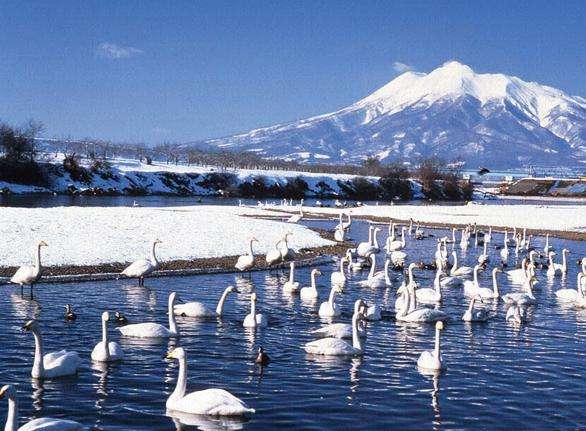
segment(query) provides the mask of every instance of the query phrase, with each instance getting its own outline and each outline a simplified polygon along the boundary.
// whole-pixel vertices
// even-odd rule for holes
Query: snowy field
[[[168,260],[217,257],[244,254],[247,250],[247,240],[254,235],[260,242],[254,245],[255,253],[264,254],[287,232],[291,230],[290,246],[295,249],[328,245],[332,243],[303,226],[240,216],[244,214],[268,214],[258,209],[233,206],[190,206],[184,207],[149,208],[145,207],[67,207],[45,208],[0,208],[0,266],[14,266],[34,262],[36,244],[42,239],[50,245],[43,252],[43,263],[49,265],[88,265],[104,263],[129,262],[139,258],[150,256],[152,241],[157,238],[164,242],[157,247],[159,259]]]
[[[466,224],[475,222],[480,225],[489,225],[497,227],[514,227],[541,230],[550,230],[580,232],[586,232],[586,205],[581,204],[573,205],[486,205],[471,204],[459,206],[437,205],[424,205],[367,206],[343,210],[358,216],[392,217],[401,220],[413,219],[425,223]],[[334,208],[307,208],[309,212],[336,215],[341,211]],[[278,206],[273,208],[288,210]]]

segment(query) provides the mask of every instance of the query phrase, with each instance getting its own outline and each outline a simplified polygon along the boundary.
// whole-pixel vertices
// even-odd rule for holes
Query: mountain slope
[[[311,162],[355,162],[374,154],[384,161],[402,159],[413,161],[421,157],[436,155],[448,160],[460,159],[466,161],[468,166],[489,165],[495,168],[506,168],[530,165],[555,166],[576,166],[586,159],[586,99],[568,96],[560,90],[500,74],[477,74],[470,68],[457,62],[448,62],[428,74],[408,72],[401,75],[370,95],[350,106],[335,112],[285,124],[253,130],[247,133],[202,142],[197,144],[228,149],[255,152],[262,156],[304,160]]]

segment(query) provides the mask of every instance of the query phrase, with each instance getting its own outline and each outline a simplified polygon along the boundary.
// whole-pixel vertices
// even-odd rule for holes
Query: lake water
[[[434,325],[404,325],[391,318],[369,324],[364,357],[329,359],[307,355],[300,347],[313,338],[308,332],[324,324],[317,314],[319,303],[327,299],[330,274],[338,265],[323,265],[324,276],[319,279],[320,300],[314,305],[304,305],[297,296],[284,295],[280,290],[286,274],[253,273],[251,281],[234,274],[148,279],[144,288],[129,280],[92,283],[38,285],[35,302],[21,299],[15,288],[0,285],[0,382],[18,385],[21,420],[47,416],[70,418],[97,430],[152,430],[199,429],[165,415],[165,402],[177,382],[177,364],[161,359],[170,348],[181,345],[188,354],[188,391],[217,387],[226,388],[258,411],[243,421],[191,416],[187,421],[203,430],[222,429],[266,430],[278,429],[347,430],[401,429],[576,429],[586,427],[586,386],[584,379],[586,328],[586,311],[560,305],[552,292],[562,287],[574,287],[578,268],[575,261],[586,254],[586,243],[553,239],[555,249],[570,248],[570,276],[549,281],[543,271],[538,271],[539,281],[535,293],[540,303],[530,309],[528,322],[518,328],[505,323],[503,302],[485,304],[496,316],[486,323],[467,324],[459,320],[468,304],[460,288],[445,288],[442,309],[453,316],[442,335],[443,358],[449,368],[437,377],[421,374],[415,365],[421,351],[433,349]],[[146,341],[120,337],[111,324],[111,334],[125,348],[126,361],[103,368],[92,364],[89,358],[92,348],[101,338],[100,315],[105,310],[122,310],[133,323],[152,321],[167,324],[166,308],[168,292],[175,291],[186,301],[199,300],[214,307],[222,290],[231,283],[241,291],[227,299],[224,319],[203,320],[178,317],[181,339],[166,341]],[[47,352],[65,348],[78,351],[85,361],[77,377],[36,383],[30,377],[34,347],[32,335],[19,331],[23,323],[34,315],[41,323]],[[376,290],[358,287],[355,283],[367,273],[354,276],[338,301],[345,313],[335,321],[349,322],[353,302],[359,297],[393,310],[396,287]],[[259,297],[258,307],[269,316],[270,327],[255,332],[242,328],[242,320],[249,311],[249,294],[254,287]],[[434,230],[435,237],[408,244],[409,259],[431,261],[437,237],[446,232]],[[253,362],[256,349],[262,344],[273,360],[262,372]],[[63,305],[70,302],[79,316],[75,323],[63,321]],[[472,265],[480,250],[471,246],[461,257],[461,264]],[[430,286],[434,273],[420,269],[415,273],[421,286]],[[355,221],[351,235],[354,239],[366,237],[366,225]],[[308,285],[310,268],[297,270],[297,279]],[[512,290],[503,274],[499,279],[503,293]],[[7,403],[0,400],[0,424],[4,423]],[[481,275],[481,284],[488,287],[490,280],[488,272]],[[332,226],[332,222],[313,222],[317,227]],[[499,244],[502,235],[495,234],[493,241]],[[542,249],[542,239],[537,239],[535,246]]]

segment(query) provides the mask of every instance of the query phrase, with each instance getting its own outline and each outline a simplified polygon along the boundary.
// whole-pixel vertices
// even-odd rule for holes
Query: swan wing
[[[63,351],[53,352],[48,354],[43,357],[43,362],[46,377],[55,377],[71,375],[76,373],[81,363],[81,359],[77,352],[61,350]]]
[[[255,413],[254,409],[248,407],[244,402],[227,391],[223,389],[207,389],[205,390],[190,393],[178,400],[167,404],[167,408],[187,413],[204,415],[225,416],[233,416],[244,415],[248,413]]]
[[[10,280],[12,283],[21,284],[27,284],[36,279],[36,268],[33,266],[22,266],[15,273]]]
[[[555,292],[555,294],[558,300],[563,301],[573,302],[577,300],[579,296],[577,290],[573,289],[560,289]]]
[[[18,431],[76,431],[83,430],[84,426],[80,423],[68,420],[49,418],[40,418],[29,422],[25,425],[19,428]]]
[[[235,265],[236,268],[242,271],[246,270],[247,269],[252,266],[253,262],[254,261],[252,256],[248,255],[244,255],[239,257],[236,264]]]
[[[216,314],[215,311],[208,309],[203,303],[199,302],[191,302],[183,304],[178,304],[174,305],[174,315],[184,315],[190,317],[212,316]]]
[[[143,337],[147,338],[152,337],[167,337],[171,335],[170,331],[164,326],[160,324],[154,323],[141,323],[139,324],[135,324],[127,325],[117,328],[124,336],[139,337]]]
[[[145,259],[141,259],[134,262],[125,269],[123,270],[121,274],[130,277],[138,277],[142,276],[147,275],[153,272],[155,268],[153,264],[149,260]]]
[[[349,355],[354,354],[357,352],[352,345],[345,341],[338,338],[323,338],[305,344],[304,349],[307,353],[325,355],[330,355],[334,356],[341,355]]]
[[[340,323],[334,323],[318,329],[312,331],[312,335],[313,334],[319,337],[324,337],[347,338],[352,338],[352,328],[350,324]]]
[[[110,355],[112,360],[122,360],[124,357],[124,352],[121,346],[116,342],[111,341],[113,342],[109,342],[109,347]]]

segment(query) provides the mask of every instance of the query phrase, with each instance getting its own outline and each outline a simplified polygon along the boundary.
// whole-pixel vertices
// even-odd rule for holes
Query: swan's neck
[[[316,276],[312,271],[311,278],[311,286],[314,291],[317,292]]]
[[[339,270],[342,275],[344,274],[344,259],[340,259],[340,268]]]
[[[409,284],[413,282],[414,280],[413,270],[413,266],[409,264],[408,271]]]
[[[436,359],[439,359],[440,355],[440,329],[436,328],[435,347],[434,351],[434,355]]]
[[[564,250],[562,253],[562,271],[565,272],[567,271],[567,254]]]
[[[154,266],[157,267],[159,266],[159,261],[157,260],[156,253],[156,247],[157,243],[153,243],[151,255],[151,260]]]
[[[497,276],[496,272],[493,272],[492,280],[493,282],[493,292],[496,297],[500,296],[499,295],[498,284],[497,280]]]
[[[35,342],[35,353],[32,371],[32,376],[35,378],[43,378],[44,374],[43,351],[44,352],[43,346],[43,342],[41,334],[39,330],[33,330],[33,334]]]
[[[371,226],[369,229],[369,233],[368,242],[371,246],[372,245],[373,229]]]
[[[378,240],[377,236],[378,232],[376,229],[373,233],[373,245],[375,248],[379,248]]]
[[[452,271],[456,271],[458,267],[458,264],[457,253],[455,253],[453,254],[454,260],[454,265],[453,263]]]
[[[37,272],[39,272],[41,268],[41,248],[40,244],[37,248],[36,264],[35,267]]]
[[[255,300],[251,300],[251,313],[250,313],[254,322],[255,327],[256,325],[256,302]]]
[[[336,294],[337,292],[336,288],[332,288],[330,291],[328,302],[330,307],[333,308]]]
[[[398,312],[398,317],[402,317],[406,316],[410,307],[410,294],[406,286],[405,290],[406,289],[403,293],[403,297],[404,299],[401,307]]]
[[[174,298],[170,298],[168,304],[168,316],[169,330],[174,334],[178,334],[177,326],[175,318],[174,307]]]
[[[585,276],[586,274],[586,261],[584,261],[581,266],[582,268],[582,272]]]
[[[250,240],[249,244],[248,253],[251,256],[253,256],[253,250],[252,243],[253,245],[253,240]]]
[[[455,243],[456,241],[456,237],[455,228],[453,228],[452,231],[452,242]]]
[[[389,269],[390,261],[388,258],[385,262],[384,271],[385,281],[389,286],[391,285],[391,281],[389,275]]]
[[[109,339],[107,322],[106,320],[102,320],[102,340],[106,354],[106,359],[110,359]]]
[[[418,305],[417,300],[415,288],[414,287],[411,291],[411,297],[409,311],[410,312],[416,309]]]
[[[292,265],[290,266],[289,283],[293,283],[294,281],[294,272],[295,268],[294,265]]]
[[[406,246],[405,233],[404,229],[402,229],[401,234],[401,241],[402,247],[405,247]]]
[[[549,253],[549,264],[552,269],[553,269],[554,266],[553,257],[552,253]]]
[[[371,261],[371,266],[368,277],[370,279],[374,277],[376,269],[376,259],[374,254],[372,254]]]
[[[479,287],[478,276],[478,268],[476,265],[474,268],[473,279],[474,283],[477,288]]]
[[[8,399],[8,412],[5,426],[4,431],[17,431],[18,421],[18,403],[16,397],[12,394]]]
[[[435,277],[434,284],[435,291],[439,294],[439,295],[441,299],[441,271],[438,270]]]
[[[483,248],[483,254],[486,255],[487,255],[487,245],[488,245],[487,241],[484,241]]]
[[[477,299],[473,298],[472,298],[469,304],[468,309],[468,313],[470,313],[471,314],[474,309],[475,300]]]
[[[186,358],[179,358],[179,372],[175,390],[172,393],[169,398],[170,400],[177,401],[181,399],[185,396],[186,390],[187,365]]]
[[[229,293],[230,293],[229,289],[225,289],[218,302],[216,309],[216,314],[219,316],[221,316],[223,312],[223,307]]]
[[[359,315],[358,313],[354,313],[352,321],[352,331],[353,347],[358,350],[361,351],[363,350],[363,346],[362,341],[359,335]]]

